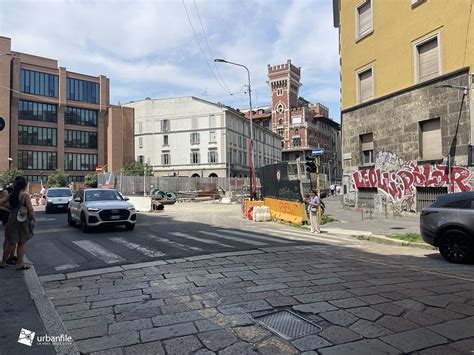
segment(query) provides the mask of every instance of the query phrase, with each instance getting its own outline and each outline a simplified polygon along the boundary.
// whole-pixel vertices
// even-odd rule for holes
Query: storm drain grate
[[[274,333],[287,340],[291,340],[297,338],[322,330],[322,328],[308,320],[290,311],[284,310],[271,313],[263,316],[255,317],[256,321],[263,326]]]

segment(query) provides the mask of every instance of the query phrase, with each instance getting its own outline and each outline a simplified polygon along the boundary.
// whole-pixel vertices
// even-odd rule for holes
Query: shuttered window
[[[373,133],[368,133],[360,136],[361,148],[361,153],[362,163],[365,165],[369,164],[373,164],[374,160],[373,159],[374,144],[373,143]]]
[[[372,1],[368,0],[366,2],[357,8],[357,21],[358,27],[357,29],[358,33],[357,34],[359,38],[365,34],[366,34],[372,30],[372,19],[371,2]]]
[[[358,87],[359,95],[359,103],[367,102],[373,98],[373,75],[372,68],[369,69],[358,74],[359,88]]]
[[[430,120],[421,122],[420,121],[421,135],[421,157],[426,160],[442,158],[442,144],[441,135],[440,118]]]
[[[439,75],[439,68],[438,45],[438,38],[436,37],[417,46],[418,64],[418,82],[422,82],[433,78]]]

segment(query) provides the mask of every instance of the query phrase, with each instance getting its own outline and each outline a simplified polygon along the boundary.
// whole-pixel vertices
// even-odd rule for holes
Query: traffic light
[[[305,163],[306,167],[306,171],[310,173],[316,173],[316,167],[315,158],[307,155]]]

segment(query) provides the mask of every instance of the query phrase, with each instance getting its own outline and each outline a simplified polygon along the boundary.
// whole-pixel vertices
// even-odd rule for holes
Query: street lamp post
[[[8,161],[9,171],[11,169],[11,165],[13,160],[10,156],[8,159]]]
[[[251,157],[250,172],[250,200],[253,201],[253,166],[254,162],[253,141],[253,114],[252,110],[251,87],[250,70],[244,65],[232,62],[222,59],[214,59],[214,62],[231,64],[237,66],[242,67],[247,70],[248,78],[248,84],[249,106],[250,132],[249,152]]]

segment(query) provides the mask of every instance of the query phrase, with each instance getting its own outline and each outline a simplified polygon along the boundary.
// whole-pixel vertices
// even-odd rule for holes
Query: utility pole
[[[321,225],[321,207],[320,202],[321,204],[320,189],[320,183],[319,172],[319,168],[320,158],[318,157],[316,157],[316,169],[317,187],[317,195],[319,199],[320,203],[318,205],[318,211],[317,209],[319,225]]]

